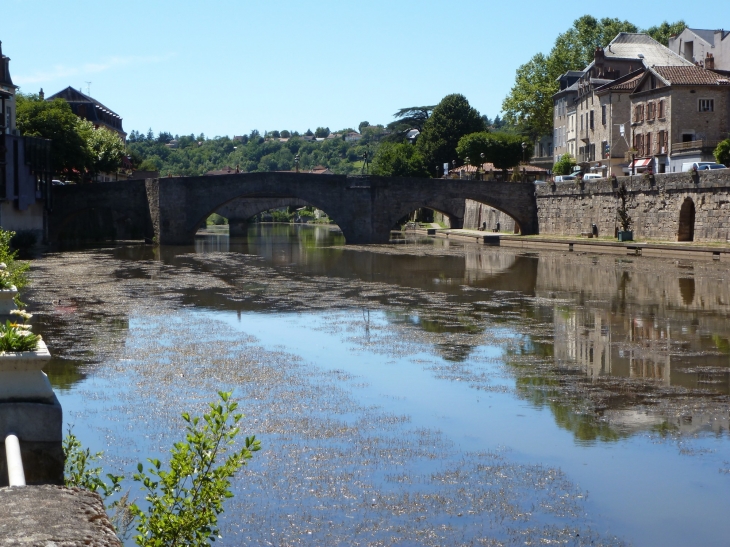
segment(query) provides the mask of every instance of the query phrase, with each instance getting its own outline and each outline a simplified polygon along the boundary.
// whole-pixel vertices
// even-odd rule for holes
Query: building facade
[[[669,39],[668,44],[669,49],[685,59],[706,69],[730,71],[730,32],[722,30],[711,30],[686,28],[682,33]]]

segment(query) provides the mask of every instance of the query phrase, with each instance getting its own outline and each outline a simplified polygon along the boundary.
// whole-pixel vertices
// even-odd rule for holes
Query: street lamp
[[[635,143],[635,128],[639,125],[635,122],[632,122],[631,125],[632,131],[631,144],[630,148],[632,152],[631,155],[632,161],[631,166],[632,164],[632,176],[636,175],[635,155],[635,151],[634,147]]]
[[[523,152],[523,163],[526,163],[526,150],[527,146],[526,142],[522,142],[521,145]]]
[[[300,157],[298,153],[296,156],[295,154],[294,161],[295,163],[296,173],[299,173],[299,165]]]

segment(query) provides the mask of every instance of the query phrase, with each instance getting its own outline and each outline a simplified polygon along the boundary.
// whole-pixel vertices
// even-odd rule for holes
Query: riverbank
[[[642,241],[619,242],[612,238],[596,238],[560,236],[545,236],[537,235],[527,236],[462,229],[445,229],[436,231],[418,229],[413,231],[418,234],[469,242],[485,245],[531,249],[563,250],[577,252],[590,252],[649,256],[697,258],[720,260],[730,260],[730,244],[721,242],[674,242]]]

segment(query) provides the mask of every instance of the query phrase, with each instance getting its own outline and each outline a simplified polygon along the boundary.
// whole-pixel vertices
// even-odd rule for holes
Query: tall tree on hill
[[[387,125],[387,129],[391,131],[391,136],[389,140],[394,141],[404,141],[407,133],[412,129],[416,129],[422,132],[424,126],[435,106],[414,106],[399,109],[394,115],[395,120]]]
[[[464,96],[460,94],[453,94],[445,96],[433,110],[432,114],[424,124],[416,146],[423,156],[429,169],[457,159],[456,148],[460,138],[468,134],[487,130],[484,121],[478,111],[472,107]]]

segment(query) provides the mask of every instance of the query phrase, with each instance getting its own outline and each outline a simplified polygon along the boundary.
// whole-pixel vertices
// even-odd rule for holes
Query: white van
[[[682,172],[687,172],[695,170],[699,170],[716,169],[721,167],[714,167],[718,165],[716,162],[686,162],[682,164]]]
[[[605,178],[601,174],[595,173],[588,173],[583,176],[583,181],[589,180],[593,180]]]

